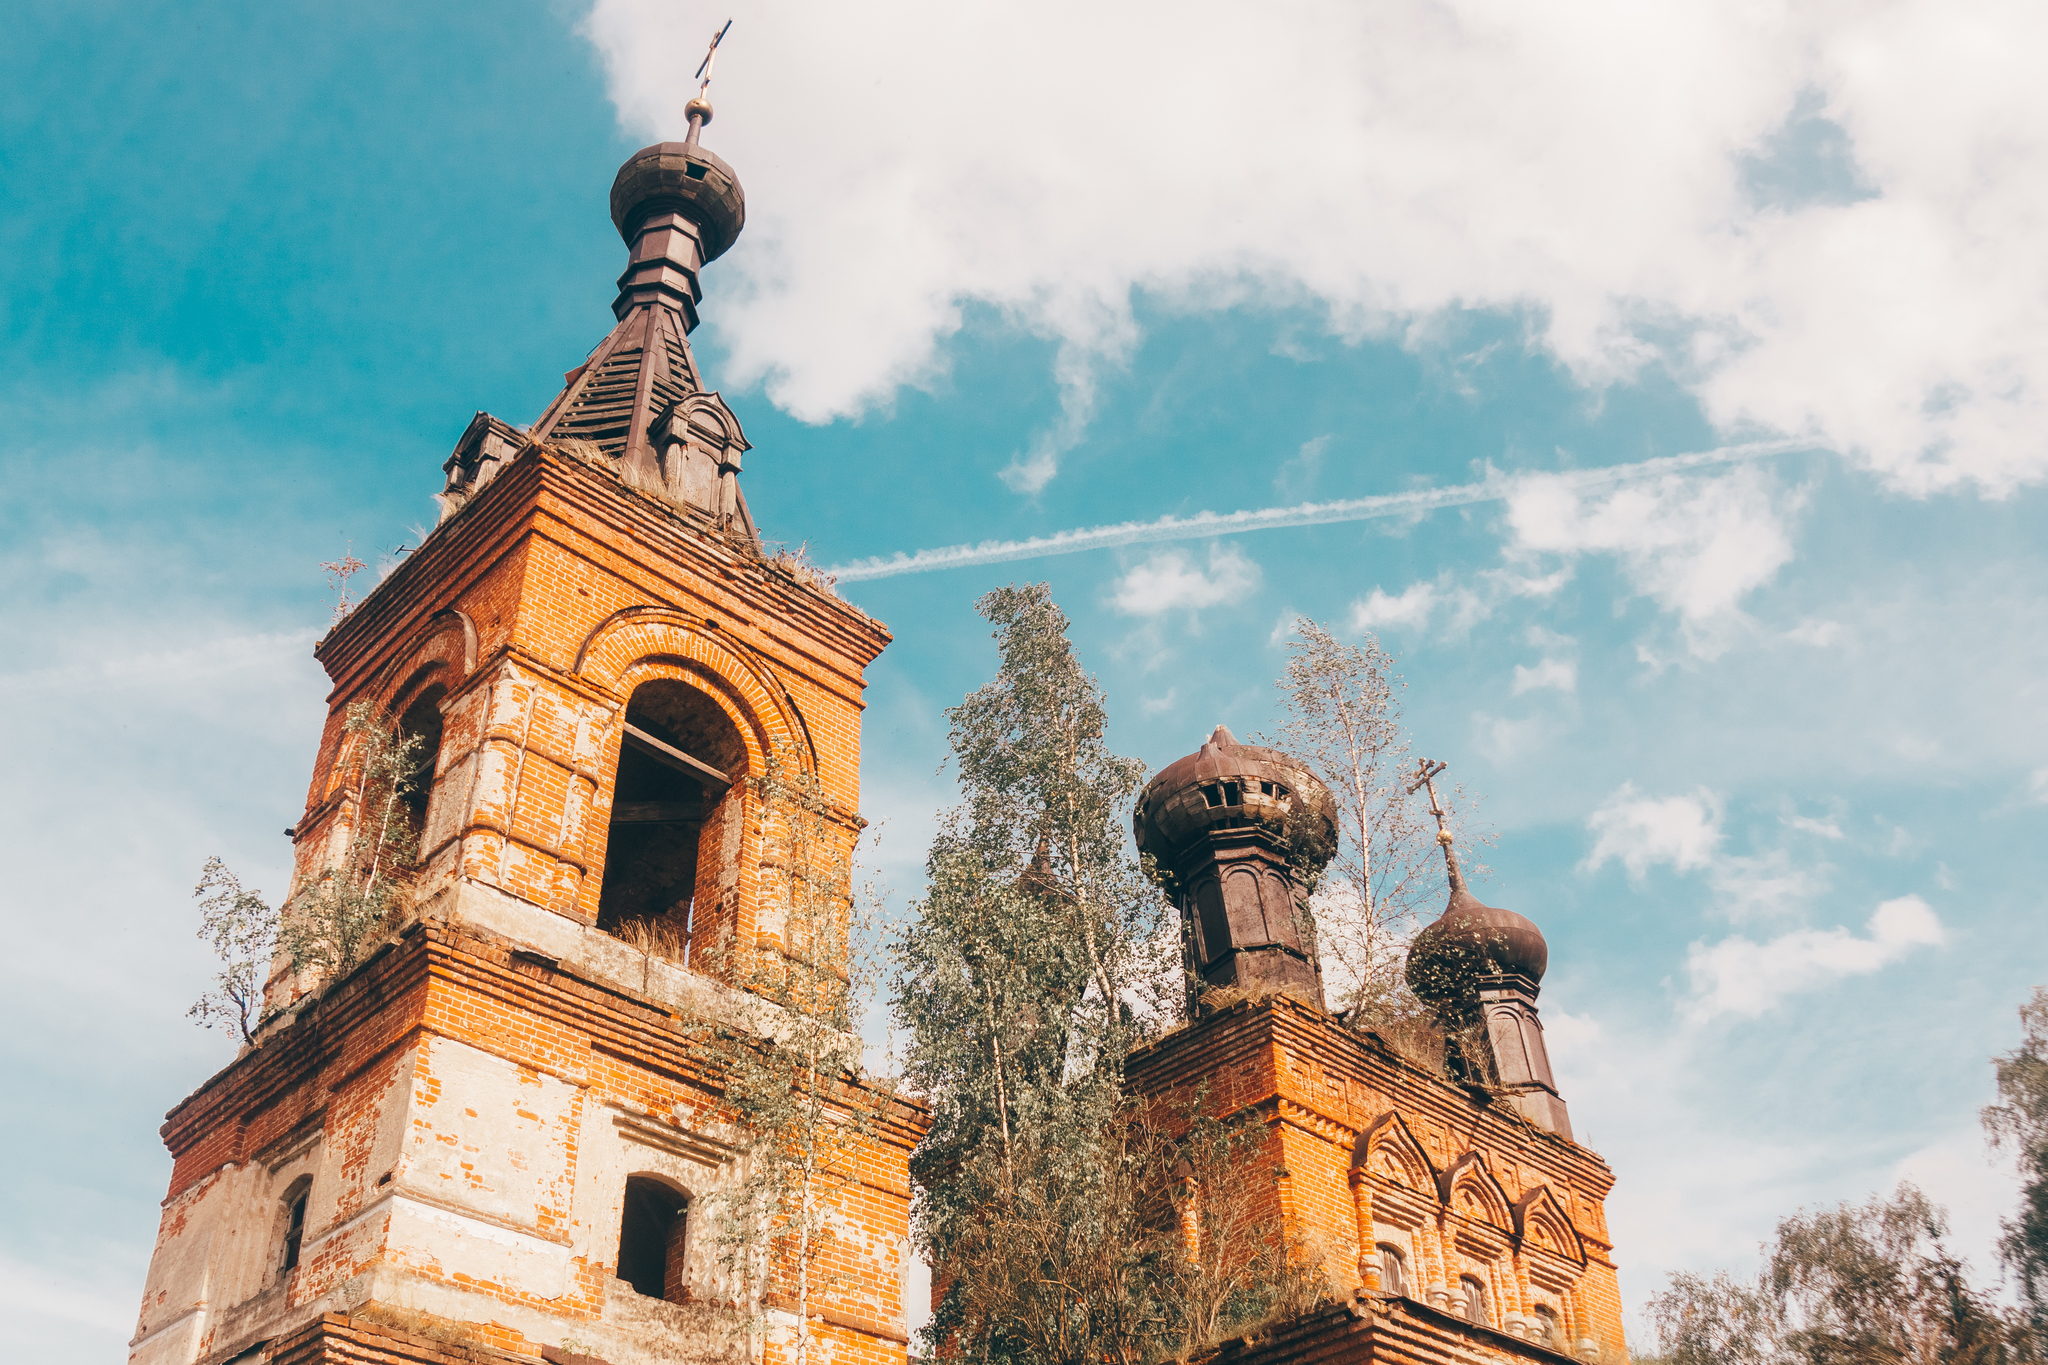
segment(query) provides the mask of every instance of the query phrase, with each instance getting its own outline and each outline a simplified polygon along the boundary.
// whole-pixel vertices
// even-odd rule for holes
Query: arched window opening
[[[281,1276],[288,1275],[298,1266],[302,1249],[311,1179],[302,1177],[287,1190],[284,1201],[284,1225],[279,1272]]]
[[[1547,1305],[1537,1304],[1533,1309],[1531,1322],[1533,1340],[1557,1350],[1562,1350],[1564,1339],[1554,1310]]]
[[[722,894],[737,883],[738,794],[732,780],[745,771],[745,749],[736,726],[710,696],[680,680],[656,680],[637,687],[628,705],[614,791],[597,927],[689,962],[694,942],[709,927],[700,911],[714,909]]]
[[[1469,1275],[1461,1277],[1460,1284],[1465,1296],[1465,1315],[1469,1321],[1479,1325],[1490,1326],[1491,1320],[1487,1303],[1485,1286],[1479,1278]]]
[[[1379,1258],[1381,1287],[1383,1293],[1403,1296],[1406,1292],[1405,1259],[1400,1249],[1392,1244],[1380,1243],[1377,1248]]]
[[[685,1302],[687,1286],[686,1267],[687,1199],[666,1184],[652,1178],[636,1176],[626,1182],[616,1274],[644,1296],[678,1303]]]
[[[400,735],[414,737],[419,741],[410,770],[401,781],[401,796],[415,840],[423,834],[437,768],[444,723],[440,705],[447,692],[446,686],[435,684],[422,690],[405,708],[396,727]]]

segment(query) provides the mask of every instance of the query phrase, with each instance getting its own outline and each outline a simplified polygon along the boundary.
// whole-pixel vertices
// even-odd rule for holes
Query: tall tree
[[[932,1101],[933,1130],[912,1164],[922,1189],[916,1234],[947,1277],[932,1332],[970,1358],[1050,1365],[1137,1362],[1162,1350],[1161,1287],[1181,1271],[1169,1195],[1176,1147],[1123,1089],[1123,1059],[1182,990],[1160,898],[1132,856],[1126,824],[1144,769],[1107,749],[1104,699],[1067,640],[1067,621],[1042,584],[992,591],[976,607],[993,624],[1000,660],[996,677],[947,713],[961,796],[929,849],[927,886],[901,943],[896,1010],[909,1039],[906,1079]]]
[[[2004,1222],[2000,1248],[2002,1259],[2017,1278],[2034,1330],[2048,1341],[2048,988],[2037,987],[2028,1003],[2019,1008],[2023,1038],[2016,1050],[1993,1059],[2000,1102],[1983,1110],[1983,1121],[1994,1142],[2016,1155],[2021,1183],[2021,1204],[2016,1217]]]
[[[1890,1198],[1795,1215],[1780,1222],[1763,1270],[1752,1284],[1727,1276],[1676,1275],[1649,1307],[1669,1365],[2016,1365],[2037,1360],[2026,1325],[1969,1286],[1961,1265],[1944,1247],[1945,1215],[1918,1190],[1904,1183]]]
[[[1284,710],[1276,744],[1314,769],[1330,789],[1339,807],[1340,849],[1319,883],[1314,902],[1317,946],[1336,1006],[1363,1024],[1376,1025],[1426,1014],[1401,982],[1405,945],[1424,920],[1441,909],[1446,894],[1434,823],[1408,791],[1416,774],[1401,704],[1404,685],[1393,659],[1369,632],[1358,645],[1347,644],[1314,620],[1297,618],[1286,670],[1278,683]],[[1447,805],[1455,819],[1464,793],[1453,785]]]

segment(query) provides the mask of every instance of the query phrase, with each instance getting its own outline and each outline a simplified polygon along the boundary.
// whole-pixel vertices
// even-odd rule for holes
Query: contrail
[[[1547,481],[1572,489],[1623,483],[1701,467],[1752,461],[1775,455],[1820,448],[1812,441],[1784,439],[1744,443],[1605,468],[1511,475],[1494,474],[1475,483],[1336,501],[1217,514],[1209,512],[1065,531],[1021,540],[989,541],[866,558],[823,570],[840,583],[1126,546],[1135,543],[1209,538],[1243,532],[1421,514],[1441,508],[1502,500],[1534,481]]]

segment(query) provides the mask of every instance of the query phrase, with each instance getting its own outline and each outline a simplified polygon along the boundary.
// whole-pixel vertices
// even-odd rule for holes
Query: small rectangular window
[[[1223,804],[1228,805],[1240,805],[1242,801],[1241,789],[1238,783],[1232,782],[1226,782],[1223,786]]]

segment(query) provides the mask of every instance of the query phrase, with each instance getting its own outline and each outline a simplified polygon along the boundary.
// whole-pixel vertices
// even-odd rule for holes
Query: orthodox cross
[[[700,80],[699,98],[703,98],[707,95],[716,54],[723,38],[729,30],[733,21],[729,18],[723,26],[712,37],[706,55],[693,77]]]
[[[1417,776],[1406,788],[1411,796],[1419,790],[1427,789],[1431,814],[1435,817],[1438,828],[1437,841],[1443,850],[1449,883],[1453,894],[1465,891],[1466,885],[1453,846],[1453,837],[1447,825],[1447,813],[1441,804],[1434,783],[1434,777],[1446,769],[1447,763],[1422,758],[1418,760]]]
[[[686,143],[694,144],[699,140],[703,126],[712,120],[712,107],[708,95],[716,54],[733,21],[729,19],[712,37],[705,56],[693,76],[700,82],[699,92],[684,106],[689,128]]]

